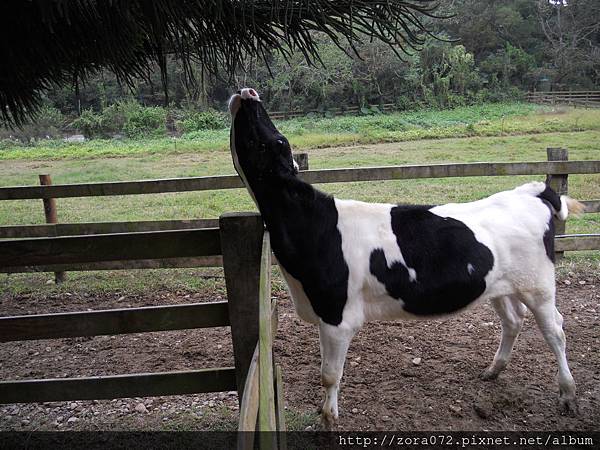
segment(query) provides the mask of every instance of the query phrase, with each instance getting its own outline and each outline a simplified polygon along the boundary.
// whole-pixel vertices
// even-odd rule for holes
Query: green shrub
[[[50,106],[44,105],[40,109],[36,115],[34,121],[38,129],[49,131],[45,134],[51,134],[56,135],[65,125],[65,118],[61,112],[61,111],[56,108]]]
[[[125,111],[125,123],[122,129],[129,138],[137,138],[151,136],[157,137],[166,135],[166,110],[161,107],[146,107],[139,105],[139,107]]]
[[[122,133],[131,138],[158,137],[166,135],[166,110],[161,107],[149,107],[141,105],[134,101],[118,102],[104,109],[101,113],[97,113],[91,110],[86,110],[82,112],[81,116],[72,122],[72,126],[84,134],[88,138],[105,136],[112,133]]]
[[[225,115],[215,110],[202,111],[204,112],[192,111],[186,111],[184,118],[177,122],[177,129],[184,133],[206,130],[214,130],[226,128],[228,125]]]
[[[397,97],[396,97],[394,101],[395,104],[397,109],[402,111],[407,110],[413,109],[414,108],[416,103],[414,99],[405,95],[401,95]]]
[[[5,137],[3,136],[1,137],[0,138],[0,150],[7,150],[25,146],[24,145],[24,143],[20,140],[13,136],[8,137],[10,136]],[[3,129],[2,135],[4,135],[5,134]]]
[[[102,124],[102,116],[90,109],[87,109],[82,112],[80,116],[71,123],[71,126],[80,132],[85,135],[86,138],[89,138],[101,136],[104,132]]]
[[[516,87],[512,86],[507,88],[489,89],[485,88],[478,91],[474,96],[474,102],[478,104],[492,102],[499,102],[520,101],[524,100],[525,95],[523,91]]]
[[[127,120],[127,116],[126,111],[133,108],[128,105],[133,102],[122,101],[113,104],[109,106],[102,111],[102,126],[105,132],[119,133],[123,132],[124,127]]]

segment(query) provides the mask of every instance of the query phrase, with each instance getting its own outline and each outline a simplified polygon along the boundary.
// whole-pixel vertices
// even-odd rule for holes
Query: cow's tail
[[[537,196],[548,204],[552,211],[554,216],[560,220],[566,220],[569,215],[578,216],[584,212],[585,208],[584,204],[566,195],[559,195],[549,186],[545,184],[545,189],[540,193]]]
[[[560,198],[561,202],[561,209],[556,213],[557,217],[561,220],[565,220],[570,214],[576,217],[581,215],[585,210],[586,208],[584,204],[566,195],[562,195]]]

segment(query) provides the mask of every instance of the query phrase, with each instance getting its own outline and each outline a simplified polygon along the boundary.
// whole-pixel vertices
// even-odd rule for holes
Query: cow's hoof
[[[327,431],[331,431],[335,429],[338,417],[331,412],[323,411],[321,414],[321,426],[323,430]]]
[[[579,410],[576,398],[572,397],[559,397],[559,408],[561,415],[572,417],[575,417],[579,415]]]
[[[494,380],[498,377],[499,373],[499,371],[491,368],[490,366],[480,373],[479,378],[485,381],[489,381]]]

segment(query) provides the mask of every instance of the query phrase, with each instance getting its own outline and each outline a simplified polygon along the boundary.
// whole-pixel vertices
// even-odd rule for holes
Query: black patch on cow
[[[554,263],[555,261],[555,253],[554,246],[555,230],[554,217],[555,213],[559,212],[562,206],[560,196],[549,186],[547,184],[545,190],[536,196],[548,207],[551,214],[548,222],[548,226],[543,237],[543,241],[546,253],[549,259]]]
[[[554,242],[555,234],[555,227],[553,215],[553,207],[548,200],[539,196],[543,203],[547,206],[551,213],[549,217],[548,225],[543,237],[543,242],[547,256],[554,264],[555,260]]]
[[[544,234],[543,241],[546,253],[549,259],[554,263],[555,261],[555,249],[554,245],[555,241],[555,226],[554,221],[552,215],[551,215],[548,222],[548,227]]]
[[[326,323],[338,326],[342,321],[343,312],[347,297],[349,270],[343,256],[341,235],[337,227],[338,219],[338,212],[333,198],[296,179],[291,178],[283,185],[271,185],[269,189],[260,189],[255,194],[269,233],[271,245],[279,263],[286,271],[300,282],[316,314]]]
[[[439,315],[454,312],[468,305],[482,294],[486,287],[485,277],[494,265],[494,258],[489,248],[477,241],[472,230],[462,222],[452,218],[444,218],[434,214],[425,206],[398,206],[391,209],[391,226],[407,266],[416,270],[416,281],[411,281],[407,268],[397,260],[389,266],[383,249],[375,249],[370,256],[370,271],[386,288],[389,295],[404,302],[404,309],[413,314],[422,316]]]
[[[275,127],[261,103],[250,99],[243,99],[234,121],[234,132],[231,137],[235,142],[235,150],[240,164],[270,235],[271,245],[279,263],[287,272],[301,283],[315,313],[327,324],[340,325],[347,298],[349,271],[343,255],[341,234],[337,228],[338,214],[333,197],[323,193],[297,178],[288,141]]]
[[[546,187],[544,191],[537,195],[537,197],[544,201],[547,206],[551,206],[554,210],[550,209],[551,213],[558,212],[561,210],[561,201],[560,197],[550,186],[546,185]]]

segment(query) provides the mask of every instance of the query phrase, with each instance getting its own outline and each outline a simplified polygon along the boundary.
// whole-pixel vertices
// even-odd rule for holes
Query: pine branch
[[[231,74],[250,60],[264,60],[272,49],[286,56],[291,52],[300,52],[309,63],[320,59],[311,31],[323,32],[341,48],[346,41],[352,48],[363,38],[380,40],[391,46],[402,48],[418,46],[423,43],[423,32],[427,32],[421,21],[423,15],[435,17],[433,13],[436,3],[432,0],[292,0],[272,1],[228,0],[29,0],[6,0],[0,4],[0,53],[3,63],[0,67],[0,117],[9,124],[21,124],[40,105],[40,92],[54,84],[72,83],[75,75],[79,80],[102,69],[110,69],[122,82],[131,83],[133,79],[146,76],[156,63],[163,74],[163,89],[167,84],[164,54],[173,53],[181,60],[187,77],[193,81],[190,61],[199,61],[209,72],[225,71]]]

